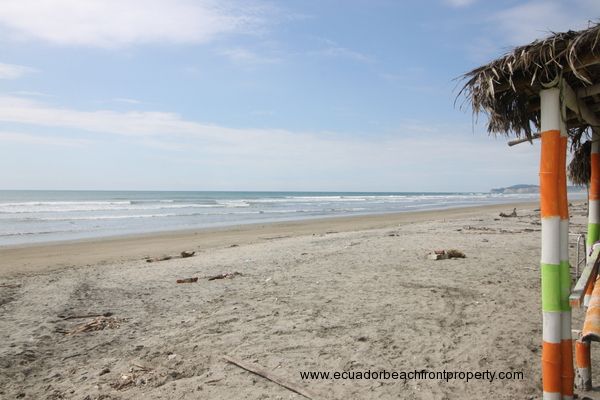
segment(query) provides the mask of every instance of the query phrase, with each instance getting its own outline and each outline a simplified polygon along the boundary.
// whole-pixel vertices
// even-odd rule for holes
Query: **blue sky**
[[[496,57],[514,45],[523,44],[552,31],[584,28],[600,15],[600,2],[593,0],[539,0],[521,1],[433,0],[416,1],[362,0],[215,1],[191,0],[1,0],[0,5],[0,142],[0,189],[251,190],[443,191],[488,191],[491,187],[537,182],[538,146],[525,144],[508,149],[505,139],[486,136],[484,117],[474,126],[470,111],[455,108],[456,77]]]

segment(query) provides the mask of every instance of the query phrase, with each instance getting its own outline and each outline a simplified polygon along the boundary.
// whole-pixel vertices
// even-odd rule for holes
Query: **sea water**
[[[8,245],[166,231],[204,228],[254,223],[297,220],[314,218],[440,209],[475,205],[494,204],[534,200],[538,194],[438,193],[300,192],[238,192],[114,191],[0,191],[0,246]]]

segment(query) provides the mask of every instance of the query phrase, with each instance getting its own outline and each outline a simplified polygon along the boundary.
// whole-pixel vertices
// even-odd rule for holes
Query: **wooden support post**
[[[571,332],[571,310],[569,299],[571,288],[571,282],[569,256],[569,216],[566,169],[568,137],[565,123],[566,111],[564,104],[560,104],[560,119],[559,123],[560,131],[559,165],[558,176],[558,184],[560,224],[560,270],[559,274],[560,282],[561,320],[561,388],[563,400],[572,400],[574,395],[573,342]]]
[[[559,181],[561,139],[560,126],[560,90],[556,88],[540,90],[541,116],[541,147],[540,170],[540,199],[542,236],[541,251],[541,263],[543,326],[542,368],[543,394],[543,400],[562,400],[562,349],[561,345],[562,335],[561,317],[562,313],[560,269],[561,270],[560,234]]]

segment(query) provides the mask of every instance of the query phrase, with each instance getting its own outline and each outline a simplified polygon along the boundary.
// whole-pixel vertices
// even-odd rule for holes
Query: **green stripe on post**
[[[569,298],[571,290],[571,286],[570,265],[568,261],[564,260],[560,263],[559,269],[560,289],[560,295],[561,311],[571,311],[571,307],[570,305]]]
[[[591,247],[597,240],[598,242],[600,231],[600,224],[596,223],[588,223],[588,230],[587,243],[588,247]]]
[[[544,312],[562,311],[561,302],[561,282],[560,275],[561,265],[547,264],[541,263],[542,308]]]

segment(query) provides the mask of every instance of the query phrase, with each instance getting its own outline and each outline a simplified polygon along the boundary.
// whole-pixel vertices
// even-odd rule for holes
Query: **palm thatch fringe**
[[[590,181],[591,173],[591,165],[590,161],[591,147],[591,141],[587,141],[573,152],[573,158],[568,166],[568,175],[569,179],[574,185],[583,186],[587,186]]]
[[[460,77],[465,82],[456,99],[464,98],[461,108],[466,103],[470,103],[475,117],[482,112],[488,116],[487,130],[491,134],[502,134],[511,136],[532,138],[532,132],[538,132],[540,125],[539,89],[561,77],[575,90],[592,85],[600,80],[600,24],[596,23],[586,30],[555,33],[542,40],[537,40],[528,45],[517,47],[502,57],[469,72]],[[578,116],[571,113],[567,118],[567,127],[571,136],[589,127],[585,121],[581,121]]]

